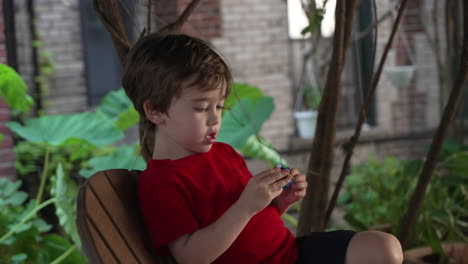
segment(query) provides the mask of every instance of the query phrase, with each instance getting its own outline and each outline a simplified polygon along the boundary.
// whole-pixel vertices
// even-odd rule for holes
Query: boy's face
[[[171,159],[178,159],[196,153],[201,153],[208,152],[216,141],[216,137],[221,128],[221,118],[225,95],[225,86],[223,85],[216,89],[208,91],[201,91],[196,87],[192,87],[184,88],[182,94],[179,98],[173,98],[169,108],[166,114],[161,114],[162,123],[158,124],[155,153],[163,154],[163,157]]]

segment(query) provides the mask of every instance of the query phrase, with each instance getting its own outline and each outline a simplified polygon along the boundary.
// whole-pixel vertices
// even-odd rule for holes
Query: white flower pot
[[[403,66],[387,66],[384,71],[387,73],[388,78],[391,82],[394,85],[401,88],[407,86],[410,82],[414,74],[415,70],[415,66],[413,65],[407,65]]]
[[[295,112],[293,113],[298,129],[300,139],[301,138],[313,138],[315,133],[317,115],[317,111],[313,110],[308,110],[310,111],[305,111]]]

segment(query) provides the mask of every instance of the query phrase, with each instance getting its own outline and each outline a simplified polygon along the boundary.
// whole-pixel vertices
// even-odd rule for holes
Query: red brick
[[[13,164],[14,164],[15,159],[15,155],[14,151],[10,150],[12,151],[8,151],[0,153],[0,162],[3,162],[1,164],[5,162],[9,162]],[[5,166],[0,166],[3,167]]]
[[[8,106],[4,100],[0,97],[0,109],[8,109]]]
[[[15,172],[16,174],[15,168],[13,164],[12,166],[4,168],[0,168],[0,178],[6,177],[11,178],[15,175]]]
[[[10,121],[11,119],[11,115],[9,110],[7,109],[0,109],[0,122],[3,121]]]
[[[10,135],[6,134],[3,134],[4,137],[3,138],[2,142],[0,144],[0,149],[9,148],[13,147],[13,141]]]
[[[200,2],[199,7],[201,8],[196,8],[189,18],[187,22],[184,26],[181,31],[188,34],[208,40],[213,37],[217,37],[221,35],[221,29],[220,25],[221,21],[220,14],[220,0],[205,0]],[[188,5],[189,1],[181,0],[176,1],[174,0],[164,0],[157,3],[156,6],[156,14],[159,19],[157,23],[160,27],[175,20],[177,15],[181,14],[184,9]]]

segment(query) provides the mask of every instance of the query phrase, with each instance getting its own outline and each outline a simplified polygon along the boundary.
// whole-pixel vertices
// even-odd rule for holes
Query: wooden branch
[[[328,193],[330,182],[330,174],[332,166],[334,145],[336,128],[336,123],[341,87],[341,76],[345,59],[346,49],[353,17],[356,9],[356,0],[350,0],[348,1],[337,1],[335,13],[336,25],[335,33],[333,43],[333,54],[330,68],[328,72],[326,84],[323,91],[322,100],[319,108],[316,132],[312,146],[307,173],[307,180],[310,186],[306,196],[302,203],[297,231],[298,236],[305,235],[312,231],[321,231],[324,227],[325,214],[328,202]]]
[[[343,163],[342,169],[333,194],[326,214],[325,221],[325,226],[327,226],[331,217],[332,212],[336,204],[337,199],[345,178],[347,176],[350,165],[350,161],[355,147],[357,143],[361,133],[362,126],[366,118],[369,107],[371,103],[377,87],[388,53],[392,45],[394,37],[395,36],[404,10],[408,1],[409,0],[403,0],[399,8],[398,12],[397,17],[393,25],[392,30],[386,45],[378,67],[376,73],[374,74],[370,89],[366,96],[363,104],[360,110],[358,121],[356,126],[354,135],[350,139],[349,143],[347,145],[347,154]]]
[[[187,20],[188,18],[195,8],[200,1],[201,0],[192,0],[175,22],[168,25],[164,27],[157,33],[162,34],[170,34],[178,31]]]
[[[399,234],[399,238],[404,248],[407,245],[409,238],[411,228],[414,224],[420,207],[424,197],[427,186],[431,178],[436,165],[439,154],[443,143],[450,126],[455,116],[463,94],[463,90],[468,77],[468,4],[464,3],[463,6],[463,18],[464,24],[463,28],[464,32],[463,36],[462,53],[459,70],[456,81],[450,95],[449,100],[445,108],[438,128],[433,139],[422,169],[418,177],[418,182],[414,191],[411,197],[410,203],[405,216],[401,224]]]
[[[124,26],[122,17],[119,10],[117,3],[113,0],[93,0],[93,5],[96,12],[101,21],[109,32],[111,33],[111,37],[115,46],[120,59],[122,66],[125,62],[125,59],[131,47],[131,44]]]

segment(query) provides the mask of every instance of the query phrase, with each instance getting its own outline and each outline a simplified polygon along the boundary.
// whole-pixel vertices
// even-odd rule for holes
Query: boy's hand
[[[296,169],[291,169],[291,175],[295,178],[295,182],[292,183],[289,187],[284,189],[280,195],[274,199],[273,204],[277,207],[281,214],[292,204],[296,202],[302,198],[306,195],[307,183],[305,175],[301,173]]]
[[[251,179],[246,186],[236,204],[243,210],[252,215],[256,214],[270,204],[274,198],[278,197],[283,191],[282,187],[289,183],[292,179],[286,175],[288,175],[290,171],[273,168],[264,171],[258,174]]]

